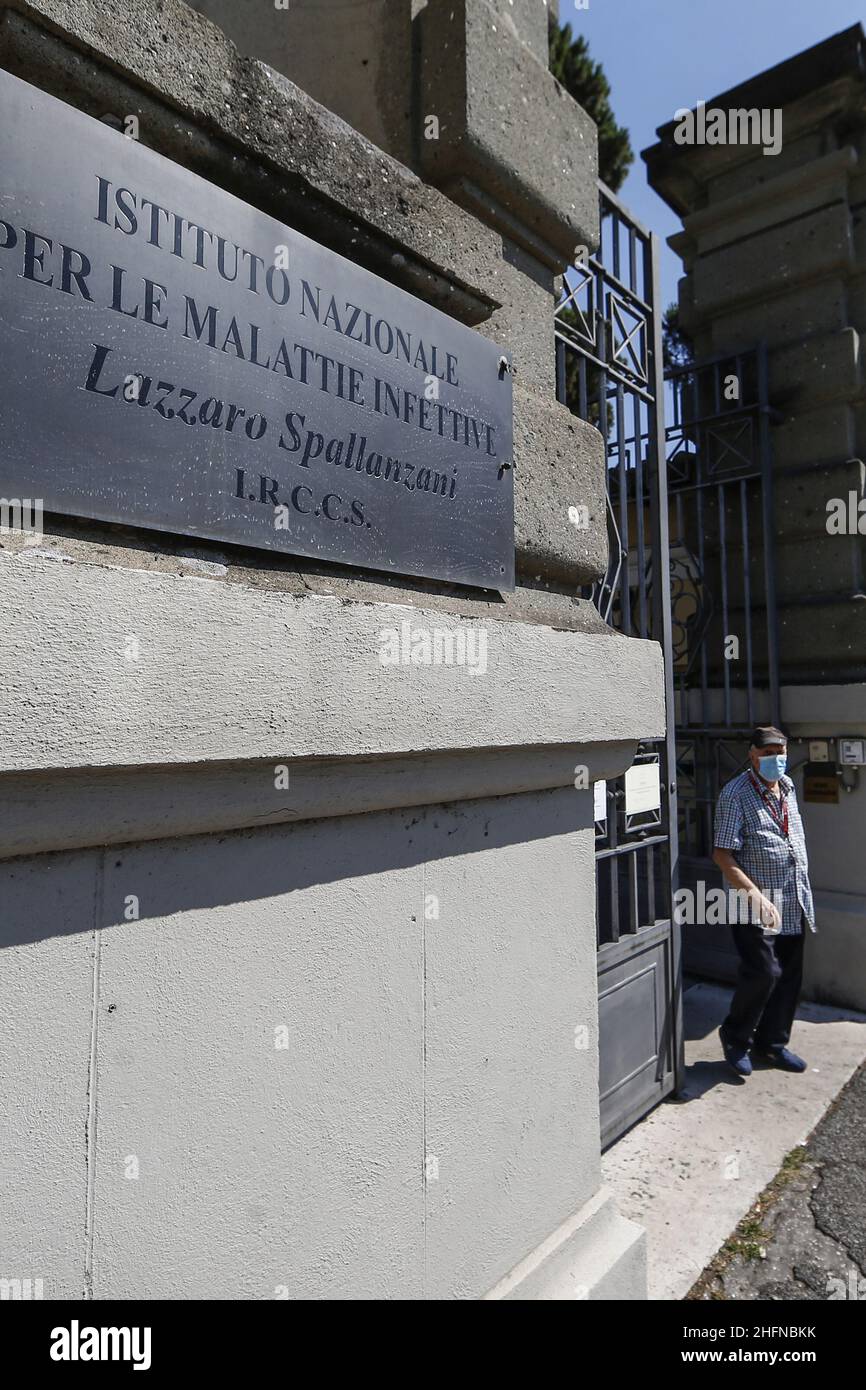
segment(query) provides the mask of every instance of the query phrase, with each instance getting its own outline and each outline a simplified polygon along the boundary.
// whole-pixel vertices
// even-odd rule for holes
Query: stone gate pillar
[[[858,24],[706,101],[706,113],[721,112],[734,132],[743,126],[754,138],[678,143],[675,120],[659,127],[659,141],[644,153],[651,185],[683,219],[683,230],[670,240],[685,265],[679,291],[680,318],[700,357],[744,352],[762,341],[767,344],[775,524],[775,552],[782,724],[795,742],[791,761],[801,766],[810,760],[810,742],[824,743],[822,756],[837,761],[841,738],[866,738],[866,506],[863,502],[866,450],[862,340],[866,322],[866,139],[863,29]],[[837,804],[803,804],[820,934],[807,948],[806,989],[810,997],[858,1008],[866,1007],[866,861],[860,850],[866,836],[866,769],[849,769]],[[832,524],[844,506],[845,524]],[[734,552],[731,573],[741,565]]]
[[[593,782],[625,770],[640,740],[664,733],[662,662],[658,645],[616,636],[579,594],[606,566],[604,458],[600,436],[554,401],[553,287],[576,245],[598,239],[594,126],[546,71],[543,7],[524,0],[370,3],[339,9],[338,43],[323,4],[203,6],[216,23],[177,0],[140,0],[134,26],[120,0],[0,0],[0,65],[98,118],[135,114],[145,144],[497,341],[515,362],[516,590],[508,595],[53,517],[39,548],[3,538],[1,643],[10,698],[0,707],[1,1013],[27,1061],[6,1091],[12,1183],[0,1191],[0,1226],[10,1267],[45,1277],[45,1297],[404,1298],[644,1298],[644,1232],[618,1214],[600,1181]],[[484,636],[485,671],[380,662],[382,632],[404,624]],[[126,1156],[138,1159],[137,1181],[125,1180]],[[129,633],[141,659],[123,660]]]

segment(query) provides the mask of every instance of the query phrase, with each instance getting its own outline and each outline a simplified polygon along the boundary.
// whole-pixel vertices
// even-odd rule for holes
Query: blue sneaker
[[[755,1049],[755,1054],[761,1061],[787,1071],[797,1073],[803,1073],[807,1068],[807,1061],[783,1047],[778,1049],[768,1050]]]
[[[740,1044],[732,1044],[727,1040],[724,1029],[720,1026],[719,1035],[725,1059],[730,1068],[740,1077],[744,1078],[752,1075],[752,1066],[748,1051]]]

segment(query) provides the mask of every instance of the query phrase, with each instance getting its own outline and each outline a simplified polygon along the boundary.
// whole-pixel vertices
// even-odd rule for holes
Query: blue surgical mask
[[[779,755],[770,755],[759,757],[759,768],[761,776],[768,782],[778,781],[785,773],[787,764],[787,758],[785,754]]]

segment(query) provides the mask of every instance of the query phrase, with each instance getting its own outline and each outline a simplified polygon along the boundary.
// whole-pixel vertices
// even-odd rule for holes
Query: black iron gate
[[[639,224],[608,189],[600,185],[602,239],[598,252],[567,270],[556,318],[558,399],[601,431],[607,452],[607,503],[610,556],[607,575],[586,593],[610,625],[631,636],[658,640],[663,646],[668,724],[664,738],[643,743],[628,775],[596,787],[596,835],[601,1141],[607,1145],[681,1083],[682,1055],[680,932],[673,919],[672,895],[677,873],[677,828],[668,522],[662,345],[657,238]]]
[[[672,633],[680,848],[679,885],[692,890],[696,904],[722,881],[712,862],[714,806],[721,786],[745,766],[749,732],[757,723],[780,723],[772,472],[766,348],[762,346],[750,351],[686,364],[667,373],[666,467],[670,499],[670,553],[672,584]],[[727,926],[697,922],[683,927],[683,960],[686,971],[716,979],[733,979],[738,962]]]

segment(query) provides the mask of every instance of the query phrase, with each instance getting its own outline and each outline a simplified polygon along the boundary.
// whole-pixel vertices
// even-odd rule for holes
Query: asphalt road
[[[790,1154],[778,1177],[770,1184],[691,1292],[690,1298],[761,1300],[866,1300],[866,1063],[852,1077],[804,1146]]]

